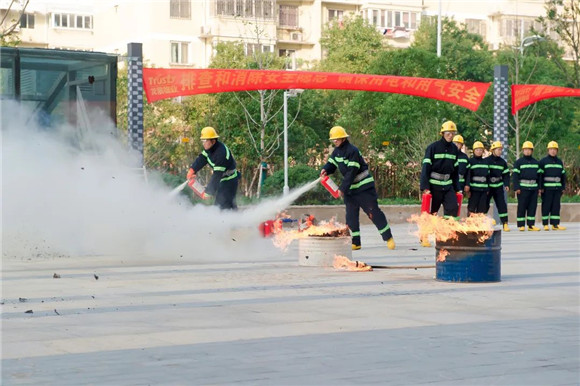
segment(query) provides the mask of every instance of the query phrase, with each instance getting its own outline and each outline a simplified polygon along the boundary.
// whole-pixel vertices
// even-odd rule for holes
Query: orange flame
[[[437,241],[458,240],[458,233],[466,234],[478,232],[482,234],[478,238],[478,242],[482,243],[493,235],[493,228],[492,219],[483,214],[472,214],[468,217],[458,221],[453,218],[443,218],[438,216],[423,212],[420,216],[416,215],[412,215],[407,221],[418,224],[418,231],[414,233],[421,240],[426,240],[430,237],[434,237]]]
[[[436,260],[438,262],[443,262],[446,260],[446,256],[450,255],[449,254],[449,251],[445,250],[446,249],[441,249]]]
[[[328,233],[345,230],[343,231],[348,234],[346,229],[346,225],[336,222],[334,218],[329,221],[323,221],[318,225],[312,225],[306,229],[301,230],[299,229],[290,230],[286,231],[281,228],[274,234],[273,243],[278,249],[286,250],[293,240],[304,238],[311,236],[321,236]]]
[[[359,272],[366,271],[373,271],[372,267],[363,262],[357,261],[352,261],[346,257],[341,255],[335,255],[333,262],[333,267],[338,270],[347,271],[355,271]]]

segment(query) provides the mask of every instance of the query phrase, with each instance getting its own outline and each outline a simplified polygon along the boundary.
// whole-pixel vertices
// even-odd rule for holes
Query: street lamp
[[[285,196],[289,193],[288,178],[288,104],[287,102],[289,97],[296,97],[305,90],[299,89],[293,89],[291,90],[284,91],[283,98],[284,106],[283,110],[284,114],[284,180],[283,195]]]
[[[519,49],[520,49],[520,53],[523,57],[523,54],[524,48],[529,46],[533,44],[537,41],[543,41],[547,40],[545,38],[538,35],[533,35],[525,38],[521,41]]]
[[[545,38],[538,35],[533,35],[523,38],[521,41],[519,48],[521,59],[522,57],[521,63],[519,63],[519,57],[515,54],[515,84],[519,84],[519,68],[523,66],[524,48],[532,45],[537,42],[546,40]],[[515,130],[516,140],[516,158],[519,158],[520,152],[520,147],[519,149],[520,141],[520,130],[519,111],[517,111],[514,116],[514,120],[516,128]],[[514,48],[518,48],[516,45]]]

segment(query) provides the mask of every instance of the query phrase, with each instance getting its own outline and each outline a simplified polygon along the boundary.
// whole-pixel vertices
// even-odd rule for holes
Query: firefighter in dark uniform
[[[388,249],[395,249],[395,242],[385,215],[379,207],[377,202],[378,196],[375,188],[374,179],[369,173],[368,166],[359,150],[349,142],[347,133],[343,127],[335,126],[329,131],[329,136],[335,147],[327,162],[323,167],[320,174],[321,177],[332,174],[338,169],[343,176],[343,180],[339,187],[339,194],[343,197],[346,208],[346,222],[351,232],[352,240],[352,249],[357,250],[361,248],[359,213],[361,208],[374,223],[384,241],[386,241]]]
[[[453,142],[459,150],[458,159],[458,174],[460,189],[460,191],[463,191],[465,186],[465,177],[467,173],[467,168],[469,161],[468,156],[462,151],[464,147],[464,138],[460,135],[455,135],[453,138]]]
[[[486,210],[488,212],[492,197],[498,212],[499,218],[503,225],[503,231],[507,232],[511,231],[508,225],[508,213],[505,192],[509,192],[509,184],[510,172],[506,161],[501,156],[503,147],[500,141],[494,141],[490,148],[492,155],[486,158],[489,166],[489,192]]]
[[[489,190],[489,166],[487,160],[482,158],[484,150],[483,142],[477,141],[473,145],[473,156],[469,159],[469,163],[467,170],[465,190],[469,194],[468,209],[468,213],[487,213],[487,206]]]
[[[515,193],[518,200],[517,215],[517,226],[520,231],[525,231],[526,222],[529,231],[539,231],[540,229],[535,226],[535,217],[537,205],[538,192],[541,188],[541,183],[539,169],[539,162],[532,156],[534,147],[532,142],[526,140],[522,147],[524,155],[515,162],[513,169],[513,181]]]
[[[539,164],[541,184],[543,190],[542,195],[542,220],[545,231],[549,230],[548,224],[551,224],[553,230],[564,230],[567,228],[560,225],[560,199],[566,185],[566,176],[563,162],[557,157],[558,149],[558,142],[552,141],[547,146],[548,152],[547,156],[540,160]]]
[[[422,162],[422,170],[420,180],[420,190],[424,193],[432,193],[432,199],[430,212],[435,215],[443,204],[445,218],[454,217],[458,217],[458,206],[456,193],[461,191],[458,174],[458,161],[459,149],[451,142],[457,131],[455,123],[451,121],[447,121],[441,126],[440,133],[443,137],[427,147],[424,158]],[[422,247],[431,247],[429,240],[421,240]]]
[[[426,150],[422,165],[422,170],[420,182],[420,189],[426,193],[430,192],[432,196],[431,213],[436,214],[443,203],[444,217],[456,217],[458,214],[458,207],[456,193],[461,191],[458,176],[458,162],[457,160],[459,151],[452,141],[453,137],[457,131],[455,123],[451,121],[446,121],[442,126],[440,132],[442,138],[428,146]]]
[[[200,138],[204,149],[192,164],[187,175],[188,180],[195,177],[196,173],[208,163],[213,170],[213,174],[205,190],[206,195],[210,197],[215,195],[215,205],[222,209],[237,209],[235,198],[237,193],[239,174],[236,168],[236,162],[228,147],[218,140],[219,136],[213,127],[206,127],[201,130],[201,134]]]

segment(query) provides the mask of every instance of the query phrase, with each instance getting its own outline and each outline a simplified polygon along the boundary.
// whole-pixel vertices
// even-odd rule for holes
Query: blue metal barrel
[[[458,282],[497,282],[501,281],[501,230],[495,230],[490,238],[481,243],[478,242],[478,238],[482,235],[482,232],[473,232],[466,234],[459,234],[458,240],[450,240],[443,242],[437,241],[436,245],[436,279],[441,281]],[[440,254],[441,249],[449,252],[441,262],[437,258]]]

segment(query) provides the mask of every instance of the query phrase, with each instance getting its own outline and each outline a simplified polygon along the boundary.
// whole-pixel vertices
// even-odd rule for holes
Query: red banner
[[[515,114],[520,109],[541,100],[550,98],[561,97],[580,97],[580,89],[569,88],[545,85],[511,85],[512,99],[512,114]]]
[[[143,73],[144,86],[149,104],[158,100],[183,96],[224,92],[277,89],[340,89],[395,93],[435,99],[455,104],[476,112],[491,83],[485,83],[425,78],[337,73],[290,71],[217,69],[170,69],[144,68]]]

